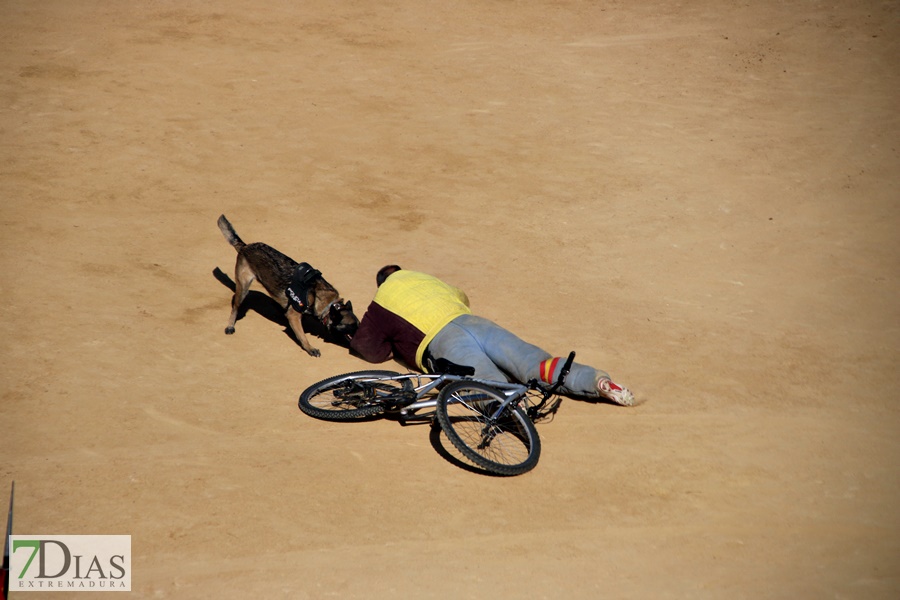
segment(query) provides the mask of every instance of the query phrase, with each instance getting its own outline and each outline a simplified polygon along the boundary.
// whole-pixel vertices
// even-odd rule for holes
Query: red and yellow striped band
[[[540,365],[540,377],[542,381],[549,384],[553,384],[553,375],[561,358],[556,357],[543,361]]]

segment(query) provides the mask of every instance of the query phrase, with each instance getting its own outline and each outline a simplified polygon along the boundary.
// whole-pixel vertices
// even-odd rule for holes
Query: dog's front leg
[[[232,297],[231,308],[231,312],[228,323],[225,329],[225,333],[230,335],[235,332],[235,325],[239,311],[241,305],[249,293],[251,284],[255,280],[256,276],[245,257],[239,254],[235,266],[235,290]]]
[[[290,326],[301,346],[308,354],[314,357],[319,357],[321,354],[319,350],[311,346],[306,336],[302,326],[301,314],[296,311],[292,306],[289,306],[286,312],[286,315]]]

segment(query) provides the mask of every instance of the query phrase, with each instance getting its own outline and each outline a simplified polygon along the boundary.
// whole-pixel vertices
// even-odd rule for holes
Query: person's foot
[[[623,406],[634,406],[634,395],[626,388],[620,386],[613,382],[608,378],[599,378],[597,385],[598,392],[601,396]]]

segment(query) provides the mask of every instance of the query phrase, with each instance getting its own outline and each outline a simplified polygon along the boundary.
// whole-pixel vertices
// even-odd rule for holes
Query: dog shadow
[[[247,312],[252,311],[281,327],[286,335],[299,346],[300,344],[293,332],[285,315],[285,310],[267,294],[256,290],[251,290],[240,307],[237,316],[237,321],[243,319]],[[345,339],[332,335],[324,324],[311,315],[303,314],[301,320],[303,330],[308,334],[322,339],[326,342],[349,349],[349,344]],[[234,281],[217,266],[212,272],[215,279],[234,293],[236,288]]]

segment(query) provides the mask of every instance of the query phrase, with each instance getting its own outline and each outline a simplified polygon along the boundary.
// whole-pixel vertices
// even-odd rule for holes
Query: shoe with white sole
[[[632,392],[626,388],[620,386],[613,382],[609,378],[600,378],[597,384],[598,391],[601,396],[623,406],[634,406],[634,396]]]

